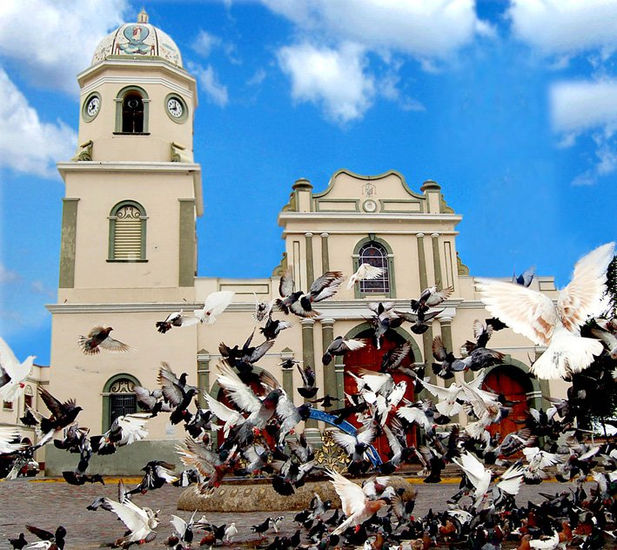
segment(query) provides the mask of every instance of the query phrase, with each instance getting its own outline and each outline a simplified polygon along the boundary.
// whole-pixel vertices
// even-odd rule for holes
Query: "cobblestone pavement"
[[[26,522],[52,532],[61,523],[68,530],[66,550],[99,548],[107,545],[123,535],[124,527],[113,514],[102,510],[90,511],[85,508],[96,496],[107,496],[117,500],[117,483],[111,481],[105,486],[98,484],[78,487],[55,481],[18,479],[20,480],[0,482],[0,550],[11,548],[6,538],[16,536],[21,532],[25,532],[27,541],[33,542],[36,538],[25,530]],[[251,526],[261,522],[269,515],[273,516],[284,515],[282,533],[292,535],[296,527],[292,520],[296,512],[283,511],[279,513],[208,513],[206,518],[217,525],[235,522],[239,532],[236,543],[226,546],[230,548],[244,548],[256,545],[257,539],[250,531]],[[157,539],[144,548],[164,548],[163,543],[172,531],[169,520],[172,513],[188,519],[190,512],[177,512],[176,503],[182,489],[166,486],[161,489],[134,497],[134,502],[139,505],[159,509],[160,524]],[[431,507],[438,511],[446,508],[445,502],[457,489],[457,483],[444,483],[437,485],[428,485],[420,483],[417,487],[418,493],[414,515],[424,515]],[[537,502],[541,500],[540,492],[553,494],[563,490],[565,486],[558,483],[545,483],[539,486],[523,486],[517,499],[521,504],[531,500]]]

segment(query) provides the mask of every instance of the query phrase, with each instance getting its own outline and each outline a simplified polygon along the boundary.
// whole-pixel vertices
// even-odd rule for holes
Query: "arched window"
[[[140,385],[139,381],[131,375],[127,374],[120,374],[114,376],[108,380],[103,389],[103,410],[102,425],[103,431],[107,430],[116,417],[137,412],[137,405],[136,396],[134,390],[135,385]]]
[[[145,210],[140,204],[134,201],[122,201],[113,207],[109,217],[110,224],[109,233],[109,254],[108,261],[146,261],[146,222],[147,218]]]
[[[360,293],[366,294],[373,293],[390,295],[391,290],[390,279],[390,267],[389,263],[388,252],[384,246],[374,240],[370,240],[361,247],[358,253],[358,266],[364,263],[383,269],[382,275],[375,279],[363,280],[358,283]]]
[[[141,96],[136,93],[129,93],[124,97],[122,108],[122,132],[127,133],[143,133],[144,113],[144,105]]]
[[[143,88],[136,86],[129,86],[121,90],[115,98],[116,106],[116,115],[115,134],[148,134],[148,124],[149,98],[146,92]]]

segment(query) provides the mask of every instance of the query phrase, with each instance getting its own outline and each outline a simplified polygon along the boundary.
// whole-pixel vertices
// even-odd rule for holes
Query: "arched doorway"
[[[509,433],[522,429],[523,424],[518,422],[526,420],[529,409],[528,396],[534,392],[533,385],[527,373],[513,365],[504,364],[496,366],[488,372],[483,383],[483,389],[491,391],[499,395],[503,395],[506,400],[514,402],[510,414],[498,423],[492,424],[487,428],[491,435],[499,433],[501,439]]]
[[[345,393],[352,394],[357,393],[357,383],[350,373],[360,376],[360,371],[364,370],[379,371],[381,366],[383,355],[387,352],[407,341],[411,342],[415,360],[421,360],[420,350],[414,340],[401,329],[388,330],[382,338],[380,349],[376,347],[373,329],[364,324],[349,332],[346,336],[366,340],[365,347],[345,354],[344,359],[345,368],[344,383]],[[388,461],[389,446],[385,434],[377,437],[373,444],[383,460]],[[403,380],[408,383],[405,398],[414,401],[414,390],[412,381],[404,374],[394,373],[393,378],[396,384]],[[407,435],[407,445],[415,445],[417,435],[413,432]],[[402,361],[402,366],[409,367],[412,363],[412,359],[409,355]],[[356,427],[360,426],[354,417],[347,420]]]
[[[112,376],[105,384],[102,395],[103,399],[102,427],[104,432],[108,430],[113,420],[119,416],[135,413],[138,409],[134,387],[141,384],[137,378],[129,374],[124,373]]]

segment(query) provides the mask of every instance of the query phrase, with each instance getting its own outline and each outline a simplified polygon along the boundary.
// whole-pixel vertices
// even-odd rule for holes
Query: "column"
[[[197,353],[197,365],[198,395],[199,408],[207,408],[207,403],[204,396],[204,392],[209,392],[209,377],[210,369],[209,371],[210,354],[204,348]]]
[[[424,240],[424,233],[420,232],[416,234],[418,251],[418,264],[420,284],[420,292],[428,287],[428,279],[426,265],[426,258]],[[423,353],[425,368],[425,374],[430,376],[433,383],[435,380],[435,375],[433,375],[431,366],[433,358],[432,355],[432,342],[433,338],[432,327],[431,327],[422,335],[423,345]]]
[[[314,340],[313,329],[315,321],[312,319],[306,318],[301,320],[302,332],[303,365],[309,365],[315,370]],[[310,444],[314,446],[320,446],[321,442],[321,435],[316,420],[308,419],[305,423],[305,435]]]
[[[419,276],[420,282],[420,291],[421,291],[428,287],[428,282],[426,266],[426,260],[424,242],[424,233],[419,232],[416,236],[417,237],[418,255]]]
[[[336,404],[336,408],[340,408],[345,405],[344,400],[344,379],[345,365],[343,362],[343,356],[336,356],[335,361],[336,388],[336,396],[339,400]]]
[[[63,198],[60,263],[59,284],[59,288],[73,288],[74,284],[76,249],[76,233],[78,198]],[[105,229],[109,232],[109,226]]]
[[[313,234],[308,231],[305,235],[306,257],[306,275],[307,279],[306,290],[308,291],[315,278],[314,275],[313,252],[313,248],[312,241]]]
[[[294,368],[293,365],[289,368],[282,367],[282,376],[283,388],[284,390],[292,401],[294,400],[293,372]],[[294,352],[289,348],[284,348],[281,352],[281,361],[283,364],[286,360],[294,358]]]
[[[336,371],[335,362],[333,361],[328,365],[323,367],[323,392],[333,397],[338,397]],[[321,319],[322,330],[323,354],[334,339],[333,332],[334,319],[331,318]],[[335,409],[337,406],[335,403]]]
[[[439,245],[439,233],[431,233],[432,242],[433,256],[434,271],[435,285],[439,287],[441,286],[443,281],[442,277],[440,256]]]
[[[329,271],[329,255],[328,240],[329,234],[326,232],[321,233],[322,257],[322,271],[325,272]]]

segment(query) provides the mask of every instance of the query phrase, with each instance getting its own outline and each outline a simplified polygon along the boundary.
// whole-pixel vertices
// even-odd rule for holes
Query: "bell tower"
[[[106,290],[113,291],[113,301],[167,301],[192,300],[196,265],[195,221],[203,212],[200,166],[193,161],[193,123],[197,100],[195,79],[183,68],[181,54],[173,40],[164,32],[150,24],[143,9],[136,23],[125,23],[101,41],[94,54],[91,66],[78,75],[80,94],[78,151],[71,161],[57,164],[67,189],[63,209],[59,294],[60,300],[90,301],[90,297],[100,301]]]
[[[160,361],[169,361],[173,369],[195,371],[187,366],[196,363],[197,335],[196,325],[161,336],[154,324],[174,310],[196,308],[196,220],[203,212],[200,165],[193,161],[193,126],[197,100],[196,80],[183,68],[181,53],[171,37],[151,24],[144,10],[136,22],[124,24],[103,39],[96,48],[91,65],[77,76],[80,88],[78,146],[74,158],[57,164],[64,183],[58,302],[47,307],[52,316],[50,392],[64,399],[71,397],[85,405],[78,421],[94,430],[106,430],[117,415],[136,411],[133,385],[154,387]],[[113,328],[112,336],[128,345],[129,351],[85,356],[77,344],[78,338],[100,325]],[[149,437],[167,449],[161,456],[173,462],[175,455],[173,445],[184,435],[162,418],[149,422]],[[50,471],[59,472],[70,467],[64,454],[49,450],[46,457]],[[112,471],[126,471],[121,458]],[[139,453],[139,445],[130,452]]]

